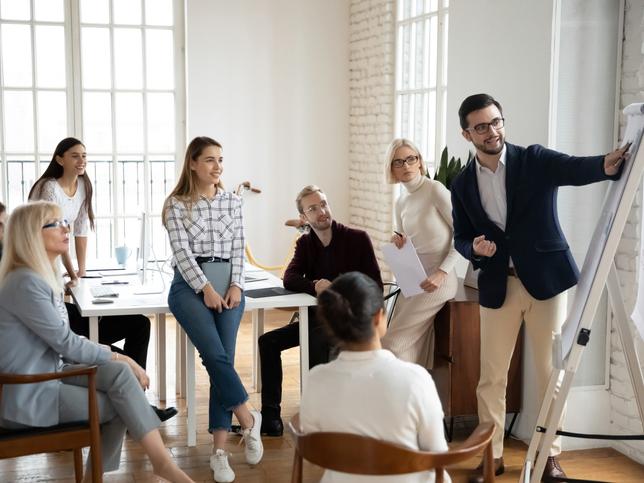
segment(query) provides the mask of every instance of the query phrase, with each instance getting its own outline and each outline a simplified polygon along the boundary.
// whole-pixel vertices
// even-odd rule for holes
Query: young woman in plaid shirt
[[[231,482],[236,477],[229,465],[224,446],[231,425],[232,413],[236,415],[243,429],[246,459],[249,464],[256,464],[262,459],[263,448],[260,436],[261,414],[247,407],[248,396],[233,365],[237,333],[244,308],[243,284],[244,240],[241,199],[232,193],[225,192],[220,179],[223,169],[222,145],[209,137],[196,137],[187,148],[183,168],[177,185],[164,203],[163,222],[167,230],[173,254],[174,277],[168,299],[170,309],[197,349],[210,377],[209,430],[213,435],[214,454],[209,459],[217,482]],[[206,261],[229,261],[232,271],[230,287],[224,296],[219,295],[205,277],[200,265]]]

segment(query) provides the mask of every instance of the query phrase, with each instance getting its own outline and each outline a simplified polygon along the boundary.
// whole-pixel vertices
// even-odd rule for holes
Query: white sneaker
[[[228,462],[228,457],[229,453],[221,449],[217,449],[215,453],[210,456],[210,466],[213,471],[215,483],[229,483],[235,481],[235,475]]]
[[[251,410],[250,412],[254,418],[254,423],[252,428],[243,430],[242,439],[245,444],[245,455],[247,463],[251,465],[255,465],[261,461],[263,454],[263,446],[260,433],[262,417],[260,412],[256,410]]]

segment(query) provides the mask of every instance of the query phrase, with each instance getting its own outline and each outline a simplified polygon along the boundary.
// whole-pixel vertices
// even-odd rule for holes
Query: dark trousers
[[[271,410],[279,414],[281,409],[280,405],[282,397],[282,382],[283,378],[281,352],[299,345],[299,322],[294,322],[259,336],[259,345],[262,385],[261,399],[262,403],[262,411]],[[315,307],[310,307],[308,311],[309,323],[309,367],[311,368],[317,365],[329,362],[331,344],[326,332],[317,319]]]
[[[105,316],[100,318],[99,342],[111,346],[112,351],[118,352],[127,355],[145,369],[150,335],[150,321],[146,316],[136,315]],[[79,335],[89,337],[89,318],[81,316],[77,307],[73,304],[66,303],[71,330]],[[110,344],[125,339],[123,350]]]

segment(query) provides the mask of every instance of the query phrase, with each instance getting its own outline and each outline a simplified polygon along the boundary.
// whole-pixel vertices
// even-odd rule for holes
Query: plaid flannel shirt
[[[173,254],[172,266],[177,267],[184,279],[196,292],[200,292],[207,283],[207,279],[196,262],[195,257],[217,257],[230,260],[232,267],[231,283],[244,290],[244,236],[241,198],[231,193],[223,192],[210,199],[202,196],[193,205],[190,211],[184,202],[172,197],[166,212],[168,236]]]

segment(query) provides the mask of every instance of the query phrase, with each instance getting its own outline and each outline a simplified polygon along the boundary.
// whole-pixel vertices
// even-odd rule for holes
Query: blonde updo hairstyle
[[[407,147],[414,151],[419,158],[420,170],[421,175],[425,176],[427,172],[423,157],[416,145],[408,139],[404,138],[395,138],[390,144],[387,149],[384,159],[384,174],[386,183],[390,184],[394,184],[398,183],[393,174],[392,161],[393,161],[397,150],[402,147]]]

